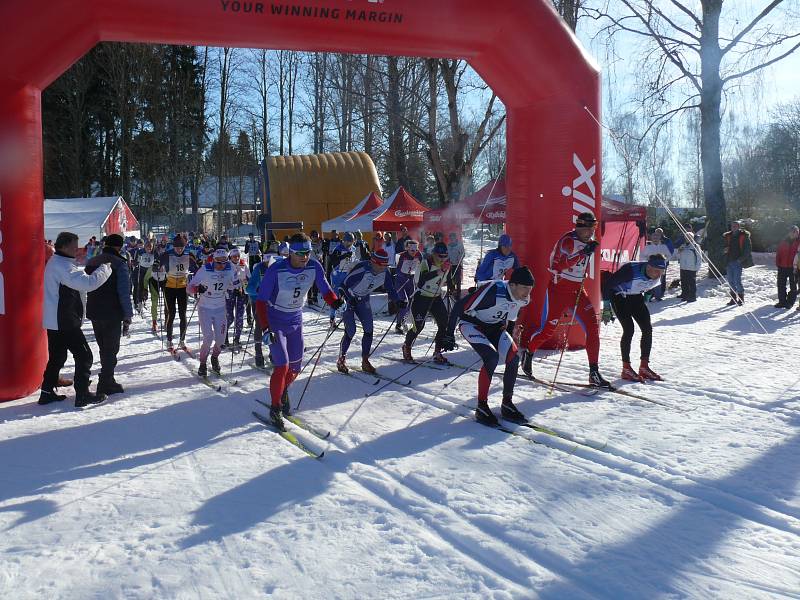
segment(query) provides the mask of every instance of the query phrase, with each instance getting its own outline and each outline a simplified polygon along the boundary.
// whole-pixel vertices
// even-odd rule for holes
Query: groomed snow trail
[[[662,383],[629,385],[627,389],[673,406],[669,408],[605,392],[590,397],[518,382],[517,405],[537,422],[598,449],[528,430],[515,437],[465,420],[474,401],[477,373],[469,371],[446,389],[442,387],[461,370],[414,369],[411,386],[391,385],[373,396],[370,376],[346,377],[330,370],[338,351],[339,331],[328,342],[300,410],[308,422],[333,432],[329,441],[303,438],[326,452],[321,462],[309,458],[252,419],[253,397],[265,398],[267,375],[235,357],[231,385],[216,393],[191,375],[195,360],[173,361],[138,316],[121,350],[118,378],[128,392],[92,409],[74,410],[72,392],[65,403],[39,408],[36,395],[0,406],[0,598],[609,598],[800,598],[800,379],[796,360],[800,313],[775,309],[773,255],[761,255],[745,275],[747,306],[769,333],[764,334],[742,307],[724,308],[725,292],[701,279],[696,304],[680,304],[670,292],[663,302],[651,304],[655,333],[651,365],[666,378]],[[619,375],[619,325],[602,327],[601,369],[610,381]],[[381,356],[399,357],[402,338],[390,332],[372,361],[383,375],[397,376],[409,367]],[[566,352],[559,380],[585,381],[585,352]],[[324,341],[327,316],[309,309],[305,315],[310,348]],[[536,376],[550,381],[559,356],[543,351],[533,362]],[[451,360],[467,366],[476,358],[463,343]],[[429,324],[414,350],[424,355],[433,327]],[[478,249],[469,244],[465,273],[473,271]],[[198,348],[197,323],[189,326],[189,345]],[[490,403],[498,407],[500,380],[494,379]],[[376,319],[376,341],[391,319]],[[307,373],[291,388],[296,402]],[[349,359],[357,365],[358,338]],[[638,333],[631,357],[638,360]],[[223,355],[227,374],[231,355]]]

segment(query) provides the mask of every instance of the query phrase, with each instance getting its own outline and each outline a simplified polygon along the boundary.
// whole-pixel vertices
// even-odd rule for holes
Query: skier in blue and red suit
[[[260,284],[256,305],[257,316],[263,333],[262,343],[268,344],[274,367],[270,380],[270,393],[271,401],[270,418],[279,429],[284,429],[282,413],[290,414],[288,388],[300,372],[304,348],[302,325],[303,306],[309,290],[314,282],[323,294],[324,301],[334,308],[338,308],[344,303],[334,292],[326,278],[322,265],[316,259],[311,258],[312,248],[310,239],[303,232],[292,235],[289,244],[289,256],[287,260],[278,261],[267,269]]]

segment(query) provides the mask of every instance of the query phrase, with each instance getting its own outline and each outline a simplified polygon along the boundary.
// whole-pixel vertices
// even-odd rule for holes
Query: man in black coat
[[[133,312],[130,290],[130,274],[127,260],[120,254],[124,241],[121,235],[113,234],[106,237],[103,252],[87,262],[86,272],[90,274],[102,263],[110,263],[112,274],[105,283],[95,290],[87,294],[87,316],[91,321],[100,353],[101,370],[96,392],[108,395],[125,392],[122,386],[114,380],[114,375],[123,327],[127,328],[131,323]]]

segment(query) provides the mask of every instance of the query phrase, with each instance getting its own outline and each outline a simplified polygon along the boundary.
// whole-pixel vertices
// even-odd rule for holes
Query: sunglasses
[[[311,252],[311,250],[294,250],[290,252],[301,257],[309,256]]]

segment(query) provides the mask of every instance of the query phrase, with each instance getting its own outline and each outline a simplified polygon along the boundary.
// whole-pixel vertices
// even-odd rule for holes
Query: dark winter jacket
[[[112,248],[105,247],[102,253],[87,261],[86,272],[90,274],[101,264],[105,262],[110,262],[112,273],[108,280],[97,289],[87,294],[87,318],[93,321],[120,321],[132,319],[133,312],[130,289],[130,274],[127,261],[122,255]]]
[[[725,252],[727,261],[739,260],[743,268],[753,267],[752,248],[749,232],[743,229],[739,229],[735,234],[731,231],[726,232],[723,236],[725,241]]]

